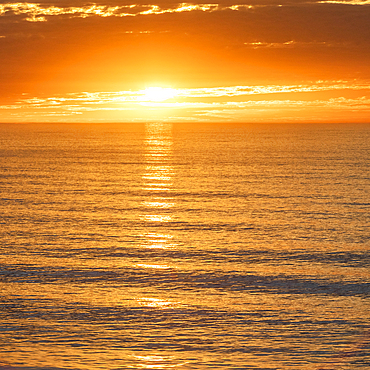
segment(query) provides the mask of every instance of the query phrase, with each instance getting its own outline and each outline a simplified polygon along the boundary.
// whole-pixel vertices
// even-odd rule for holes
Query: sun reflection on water
[[[143,356],[136,355],[135,358],[138,363],[139,361],[138,368],[149,369],[165,369],[177,367],[179,364],[175,363],[174,365],[174,357],[170,356],[151,355]]]
[[[158,199],[163,201],[159,201],[143,202],[143,204],[145,207],[154,208],[170,208],[174,206],[176,204],[174,203],[164,202],[161,197]]]
[[[161,226],[166,227],[166,232],[169,223],[174,219],[169,209],[175,207],[174,198],[167,193],[172,192],[174,168],[172,164],[172,148],[173,144],[172,135],[172,124],[168,123],[147,123],[145,127],[146,131],[146,135],[144,143],[145,148],[144,157],[146,165],[145,170],[142,176],[142,190],[146,192],[145,199],[142,203],[144,211],[140,218],[149,224],[145,227],[149,230],[155,225],[156,229]],[[142,246],[146,248],[159,248],[164,249],[175,246],[172,240],[172,235],[168,233],[162,235],[154,231],[143,235],[144,239]]]
[[[154,184],[148,184],[147,183],[148,187],[144,187],[143,190],[150,191],[159,191],[161,192],[166,191],[170,191],[171,189],[168,185],[170,184],[160,184],[156,183]]]
[[[143,236],[142,248],[143,247],[151,249],[163,249],[174,248],[178,245],[172,241],[174,235],[168,234],[152,233],[148,233]]]
[[[151,233],[144,236],[144,240],[141,245],[145,248],[153,249],[155,248],[159,249],[163,249],[176,248],[177,244],[170,240],[174,237],[173,236],[169,234],[167,235]]]
[[[176,302],[175,302],[168,300],[156,298],[139,298],[138,300],[137,298],[137,303],[142,306],[154,308],[158,308],[163,309],[172,307],[176,306]]]
[[[168,269],[171,267],[166,265],[161,265],[145,264],[136,264],[137,267],[145,268],[162,269]]]
[[[144,218],[145,220],[153,222],[167,222],[171,221],[171,216],[167,215],[145,215]]]

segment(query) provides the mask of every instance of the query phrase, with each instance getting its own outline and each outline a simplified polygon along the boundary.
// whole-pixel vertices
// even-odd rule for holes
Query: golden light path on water
[[[175,204],[173,198],[168,196],[168,192],[171,190],[172,184],[173,166],[171,165],[173,140],[172,139],[172,124],[162,123],[146,123],[145,130],[146,134],[145,143],[145,172],[142,177],[142,190],[147,192],[146,200],[142,202],[144,209],[149,211],[142,215],[143,220],[148,222],[161,223],[170,222],[173,216],[169,213],[164,214],[158,211],[172,208]],[[145,248],[169,248],[175,246],[171,242],[173,235],[169,234],[153,233],[145,234],[146,240],[144,244]]]
[[[168,210],[175,206],[174,199],[166,194],[171,190],[173,184],[172,179],[174,169],[171,164],[173,140],[172,137],[172,124],[168,123],[145,123],[145,143],[144,141],[145,172],[142,177],[142,190],[148,193],[145,201],[141,203],[146,212],[141,218],[150,225],[153,224],[163,224],[172,221],[172,214],[161,214],[163,210]],[[137,368],[150,369],[159,369],[174,368],[172,356],[166,356],[154,354],[145,356],[135,355]],[[176,244],[173,241],[173,235],[170,233],[147,232],[144,236],[143,248],[158,249],[176,248]],[[175,307],[176,303],[170,300],[156,297],[142,297],[137,300],[138,305],[150,308],[165,309]],[[138,263],[137,267],[149,270],[162,270],[171,269],[173,266],[162,264],[152,264]]]

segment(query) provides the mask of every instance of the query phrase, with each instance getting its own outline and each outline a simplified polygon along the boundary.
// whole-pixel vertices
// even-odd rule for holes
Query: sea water
[[[370,125],[149,123],[128,124],[0,124],[0,226],[1,230],[0,283],[0,369],[367,369],[370,365],[370,256]]]

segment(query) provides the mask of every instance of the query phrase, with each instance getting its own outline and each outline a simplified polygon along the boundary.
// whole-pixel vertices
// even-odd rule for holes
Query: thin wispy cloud
[[[151,15],[158,15],[172,13],[178,13],[198,11],[205,12],[228,11],[246,11],[263,7],[283,7],[285,4],[237,4],[225,6],[217,3],[202,4],[192,3],[180,3],[175,6],[166,7],[154,4],[134,4],[111,6],[94,3],[84,6],[70,6],[44,5],[37,3],[21,2],[0,4],[0,16],[10,15],[25,16],[25,20],[31,22],[45,22],[49,17],[64,16],[72,18],[85,18],[94,16],[103,17],[131,17]],[[319,1],[316,3],[335,4],[366,5],[370,4],[370,0],[329,0],[327,1]],[[271,44],[272,48],[275,45]],[[286,4],[288,6],[292,4]]]
[[[125,10],[132,9],[132,5],[122,6],[113,6],[115,7],[96,5],[97,4],[81,7],[68,7],[48,6],[44,6],[34,3],[20,3],[9,3],[0,5],[0,15],[7,15],[11,14],[16,15],[24,15],[26,16],[25,20],[33,22],[42,21],[46,21],[46,17],[66,15],[72,17],[78,17],[85,18],[91,16],[109,17],[114,15],[116,16],[135,15],[130,13],[125,13]]]
[[[345,44],[343,43],[337,43],[321,41],[314,41],[308,42],[289,40],[291,41],[281,42],[261,42],[263,41],[255,42],[246,42],[243,44],[254,49],[265,48],[279,48],[306,47],[318,47],[316,46],[332,47],[345,46]]]
[[[196,11],[210,12],[225,9],[239,10],[235,6],[229,7],[222,7],[218,4],[202,4],[182,3],[177,5],[177,7],[161,7],[157,5],[150,5],[132,4],[128,5],[112,6],[93,4],[80,7],[71,7],[45,6],[36,3],[20,2],[15,3],[8,3],[0,5],[0,16],[12,14],[15,15],[26,15],[25,20],[32,22],[42,21],[46,21],[48,17],[62,16],[86,18],[91,16],[108,17],[130,17],[150,15],[157,15],[169,13],[178,13]],[[240,6],[240,9],[245,8],[245,6]]]
[[[219,97],[226,96],[233,97],[247,95],[275,94],[280,93],[318,92],[322,91],[345,90],[370,90],[370,85],[366,83],[362,84],[354,83],[349,84],[344,81],[338,81],[334,83],[328,83],[319,81],[313,84],[291,85],[244,86],[243,86],[208,88],[188,89],[179,89],[178,96],[191,97]]]
[[[317,3],[326,4],[338,4],[355,5],[368,5],[370,4],[370,0],[327,0],[325,1],[320,1]]]
[[[161,101],[157,101],[148,95],[148,89],[132,91],[102,92],[89,93],[85,92],[48,97],[31,97],[22,99],[12,105],[6,105],[0,106],[0,112],[8,112],[8,117],[15,118],[19,115],[28,119],[33,116],[37,117],[41,115],[46,119],[53,117],[58,120],[72,119],[77,115],[82,119],[87,115],[98,112],[102,114],[112,112],[120,115],[120,120],[137,120],[146,112],[163,112],[163,119],[190,119],[195,117],[207,119],[214,119],[218,117],[249,117],[248,114],[266,112],[292,111],[297,116],[300,112],[321,109],[326,109],[338,111],[370,112],[370,83],[364,83],[340,81],[329,82],[319,81],[313,84],[305,85],[238,86],[207,88],[181,89],[168,89],[166,98]],[[334,97],[330,93],[327,98],[317,98],[315,94],[336,91],[342,96]],[[357,97],[352,96],[356,93]],[[146,115],[143,119],[147,119]]]
[[[216,88],[199,88],[175,89],[175,99],[198,98],[214,98],[227,97],[232,98],[244,96],[255,96],[269,94],[294,93],[321,92],[339,90],[353,90],[351,91],[365,90],[370,91],[370,84],[366,83],[348,83],[344,81],[338,81],[331,83],[319,81],[313,84],[291,85],[249,86],[215,87]],[[18,104],[28,104],[34,106],[39,106],[64,105],[73,103],[80,104],[103,104],[140,103],[148,101],[146,98],[146,90],[138,90],[134,91],[102,92],[88,93],[90,92],[72,93],[61,96],[48,97],[46,98],[36,97],[24,99],[18,102]]]

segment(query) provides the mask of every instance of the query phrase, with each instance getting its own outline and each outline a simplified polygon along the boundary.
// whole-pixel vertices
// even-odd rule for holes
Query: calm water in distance
[[[370,253],[370,125],[264,125],[137,123],[133,124],[77,125],[42,124],[0,125],[0,290],[0,369],[317,369],[370,369]]]

